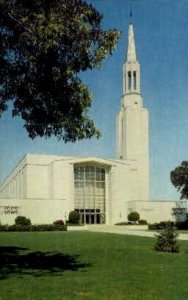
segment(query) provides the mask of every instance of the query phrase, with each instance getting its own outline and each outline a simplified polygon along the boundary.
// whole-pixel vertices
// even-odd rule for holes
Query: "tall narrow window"
[[[76,166],[75,164],[74,171],[74,181],[75,187],[74,194],[75,208],[80,214],[82,223],[92,224],[105,223],[105,201],[106,197],[105,190],[105,168],[98,166],[88,165],[84,165]]]
[[[129,70],[128,75],[128,90],[131,90],[131,72]]]
[[[134,71],[133,74],[133,85],[135,91],[136,89],[136,83],[137,85],[136,80],[136,71]]]

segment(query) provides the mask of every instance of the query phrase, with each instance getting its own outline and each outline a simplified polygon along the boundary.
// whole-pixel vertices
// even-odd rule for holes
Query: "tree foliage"
[[[173,171],[172,170],[170,176],[172,184],[176,187],[179,192],[180,192],[181,196],[180,198],[183,199],[188,199],[188,161],[183,161],[180,166],[176,167]]]
[[[42,136],[49,137],[53,135],[65,141],[73,141],[94,136],[99,137],[101,133],[96,128],[93,121],[88,115],[88,110],[91,106],[92,98],[87,86],[80,79],[81,72],[101,66],[101,63],[115,48],[120,33],[113,28],[106,31],[102,29],[102,15],[90,4],[83,0],[53,0],[49,1],[43,0],[0,0],[0,7],[0,114],[6,110],[8,101],[12,100],[13,116],[20,116],[24,121],[25,127],[30,137]]]

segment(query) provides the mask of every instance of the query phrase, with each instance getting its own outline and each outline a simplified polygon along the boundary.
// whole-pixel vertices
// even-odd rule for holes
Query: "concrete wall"
[[[137,180],[137,170],[134,162],[119,161],[111,167],[109,175],[109,179],[110,193],[109,191],[110,203],[109,212],[110,216],[109,220],[109,224],[112,224],[123,221],[126,219],[126,205],[127,201],[130,201],[136,199],[137,193],[137,186],[136,188]]]
[[[55,220],[62,219],[65,221],[65,219],[68,219],[69,205],[67,200],[45,200],[37,199],[33,200],[23,199],[0,199],[0,220],[1,224],[10,224],[8,225],[14,224],[15,218],[19,215],[24,216],[31,219],[32,224],[49,224],[54,222]]]
[[[70,196],[74,187],[73,167],[73,165],[68,162],[60,161],[55,161],[53,164],[53,179],[51,178],[49,178],[49,183],[52,179],[53,181],[53,198],[56,199],[66,198],[70,200]]]
[[[48,166],[46,165],[27,165],[27,174],[28,178],[27,191],[27,198],[35,198],[48,199],[49,197],[49,189],[48,170]]]
[[[132,201],[127,203],[127,214],[132,211],[137,211],[140,215],[140,219],[148,220],[147,221],[147,222],[152,223],[163,221],[175,221],[175,216],[172,215],[172,208],[177,206],[175,201],[141,201],[137,200],[139,201]]]

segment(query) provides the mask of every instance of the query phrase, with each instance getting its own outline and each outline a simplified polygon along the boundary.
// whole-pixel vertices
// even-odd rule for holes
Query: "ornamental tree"
[[[138,221],[139,221],[140,217],[139,213],[135,211],[131,212],[128,214],[128,219],[130,222],[134,222],[134,223]]]
[[[182,198],[188,199],[188,161],[183,161],[180,166],[176,167],[170,174],[170,178],[172,183],[177,189],[180,193],[181,194],[180,199],[184,199]]]
[[[92,98],[87,86],[80,80],[80,74],[86,70],[100,67],[102,62],[114,49],[120,34],[116,29],[102,30],[102,15],[90,4],[83,0],[53,0],[49,1],[43,0],[0,0],[0,115],[8,108],[8,101],[11,101],[12,115],[21,117],[24,121],[24,126],[32,139],[38,136],[50,137],[54,135],[59,139],[63,139],[65,142],[100,136],[100,132],[95,126],[93,121],[88,115],[88,110],[91,106]]]

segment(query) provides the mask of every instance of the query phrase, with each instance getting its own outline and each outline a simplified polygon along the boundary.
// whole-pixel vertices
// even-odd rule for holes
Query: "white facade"
[[[144,107],[140,89],[140,66],[137,60],[134,36],[133,25],[130,23],[129,28],[127,54],[126,61],[123,67],[123,96],[121,102],[121,108],[117,118],[117,159],[101,159],[93,157],[71,157],[48,155],[43,155],[27,154],[0,187],[0,222],[12,224],[17,215],[22,215],[30,218],[33,224],[38,223],[50,223],[58,219],[67,220],[69,212],[73,210],[79,211],[82,223],[94,224],[98,223],[111,224],[126,221],[128,213],[135,210],[139,212],[141,218],[151,222],[173,219],[171,212],[172,208],[175,207],[175,202],[155,201],[149,201],[149,157],[148,134],[148,111]]]
[[[172,201],[158,200],[154,200],[152,201],[131,201],[127,203],[127,208],[129,212],[134,211],[136,211],[140,213],[141,219],[145,220],[149,223],[157,223],[161,221],[175,221],[176,217],[172,214],[172,210],[176,207],[176,202]]]
[[[139,184],[139,172],[135,161],[106,160],[92,157],[83,158],[58,156],[42,155],[27,154],[1,186],[0,194],[2,199],[0,201],[1,205],[0,218],[1,222],[8,220],[14,223],[15,214],[21,214],[31,218],[33,223],[48,222],[60,218],[67,219],[70,211],[76,209],[83,215],[82,220],[83,223],[104,223],[109,224],[114,223],[126,218],[126,202],[133,200],[138,199],[139,193],[138,188],[132,189],[131,187],[135,181]]]

